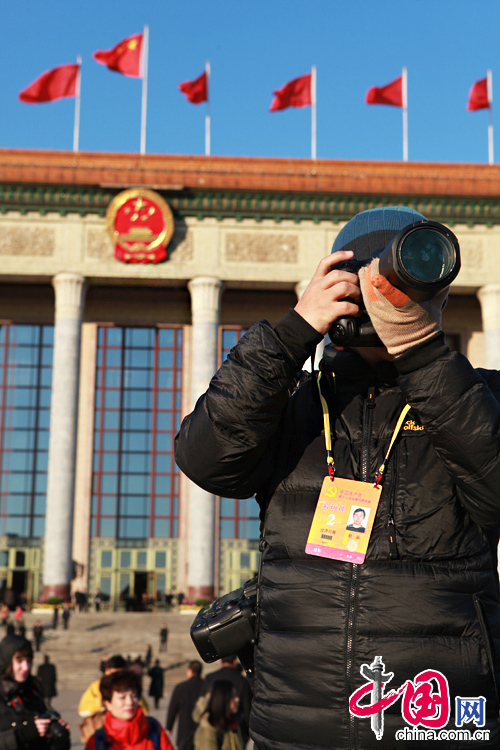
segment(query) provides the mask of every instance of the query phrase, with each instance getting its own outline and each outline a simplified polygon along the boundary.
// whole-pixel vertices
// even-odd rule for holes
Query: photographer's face
[[[16,653],[13,658],[12,663],[12,672],[14,681],[21,683],[26,681],[30,673],[31,669],[32,661],[27,657],[18,653]]]
[[[129,721],[133,719],[137,711],[139,701],[139,697],[135,691],[131,690],[121,692],[113,691],[111,701],[103,701],[107,711],[111,713],[113,717],[125,721]]]

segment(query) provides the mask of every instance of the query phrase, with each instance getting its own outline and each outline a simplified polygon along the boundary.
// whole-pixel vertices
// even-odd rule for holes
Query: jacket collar
[[[346,349],[338,349],[331,345],[327,345],[324,350],[323,363],[327,370],[334,373],[338,378],[361,384],[383,386],[392,386],[397,385],[398,372],[393,362],[384,361],[371,365],[354,350]]]

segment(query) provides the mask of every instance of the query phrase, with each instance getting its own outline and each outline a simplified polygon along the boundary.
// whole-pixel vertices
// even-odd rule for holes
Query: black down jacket
[[[359,565],[309,556],[304,550],[322,481],[327,472],[322,413],[314,379],[295,376],[321,337],[293,310],[274,329],[264,321],[253,327],[234,348],[177,436],[176,459],[183,472],[209,492],[240,499],[257,493],[264,520],[259,639],[256,651],[256,680],[250,731],[259,750],[312,750],[500,747],[498,684],[500,680],[500,615],[496,549],[500,522],[500,374],[474,370],[462,355],[450,352],[441,334],[397,358],[397,362],[370,366],[354,352],[328,350],[324,360],[336,377],[328,395],[336,469],[339,476],[373,482],[405,402],[412,406],[391,454],[365,562]],[[429,709],[419,693],[410,707],[416,729],[402,718],[402,696],[384,713],[383,737],[377,740],[369,718],[355,718],[349,712],[349,696],[367,682],[359,669],[370,664],[381,655],[386,671],[394,675],[384,692],[397,688],[426,670],[440,671],[449,683],[450,719],[439,742],[430,742],[431,735],[396,736],[399,730],[430,732],[423,720],[439,715],[439,707]],[[485,724],[479,715],[461,727],[477,740],[470,742],[458,731],[455,698],[485,698]],[[490,741],[480,742],[474,732],[488,730]]]

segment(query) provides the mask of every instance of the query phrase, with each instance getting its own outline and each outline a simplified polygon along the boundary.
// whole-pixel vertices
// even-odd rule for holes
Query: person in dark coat
[[[165,623],[162,623],[161,626],[159,636],[160,643],[159,647],[159,651],[162,652],[166,651],[167,649],[168,629]]]
[[[63,608],[62,616],[63,624],[64,629],[67,630],[69,625],[69,622],[71,614],[69,606],[65,605]]]
[[[215,682],[220,680],[229,681],[236,687],[239,700],[239,711],[241,715],[240,725],[245,745],[249,738],[249,731],[250,715],[253,695],[250,685],[246,677],[241,674],[240,666],[236,654],[221,658],[221,667],[217,670],[207,675],[205,679],[204,692],[208,693]]]
[[[35,649],[38,653],[40,650],[40,648],[43,637],[43,627],[41,621],[37,620],[33,629],[33,636],[35,643]]]
[[[176,743],[177,747],[181,747],[183,741],[193,732],[196,727],[196,723],[192,720],[192,713],[196,703],[202,692],[203,685],[202,672],[202,664],[199,660],[194,660],[189,663],[187,670],[187,680],[179,683],[173,689],[167,713],[165,728],[168,734],[172,733],[176,718],[178,722],[177,724]]]
[[[467,718],[473,705],[484,748],[499,748],[500,607],[497,556],[500,525],[500,373],[473,369],[466,358],[448,347],[440,324],[447,289],[422,302],[414,301],[382,275],[375,255],[393,242],[400,231],[423,227],[424,217],[411,209],[399,207],[364,211],[349,222],[337,235],[331,256],[323,258],[297,305],[274,327],[262,320],[239,340],[176,436],[176,460],[183,473],[210,493],[235,498],[256,497],[261,509],[262,530],[257,643],[255,649],[255,686],[250,728],[257,750],[342,750],[350,748],[398,750],[410,745],[413,730],[450,732],[437,743],[444,750],[461,750],[472,746],[466,738],[454,736],[458,728],[475,733],[477,725]],[[377,346],[326,346],[319,376],[299,372],[340,317],[359,315],[363,304],[381,342]],[[355,505],[369,511],[364,535],[346,531],[346,512]],[[422,241],[417,261],[425,264],[436,248]],[[362,264],[359,275],[336,266],[354,258]],[[316,511],[322,542],[307,543],[318,538],[313,521]],[[364,539],[366,556],[355,551]],[[382,707],[377,700],[392,694]]]
[[[149,690],[149,696],[153,697],[155,708],[158,709],[160,700],[163,696],[164,690],[164,671],[160,664],[159,659],[155,659],[154,666],[148,670],[148,675],[151,679]]]
[[[51,706],[51,701],[53,697],[57,696],[57,671],[55,665],[50,662],[49,655],[45,654],[43,663],[39,665],[37,672],[37,676],[41,682],[43,695],[47,705]]]
[[[68,725],[60,719],[57,713],[51,709],[51,718],[46,716],[48,709],[40,690],[38,681],[30,675],[33,653],[30,642],[20,635],[8,635],[0,643],[0,749],[5,750],[56,750],[55,744],[57,740],[57,750],[69,750],[71,742]],[[57,722],[57,732],[60,736],[56,741],[53,721]]]
[[[144,660],[144,665],[146,669],[149,669],[151,664],[152,658],[152,648],[151,644],[148,644],[147,647]]]
[[[59,613],[59,607],[56,603],[53,607],[53,611],[52,626],[53,629],[57,629],[58,625]]]

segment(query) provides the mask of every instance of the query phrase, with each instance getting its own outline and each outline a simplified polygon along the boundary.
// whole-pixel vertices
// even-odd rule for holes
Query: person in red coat
[[[106,712],[104,724],[86,743],[85,750],[100,750],[105,747],[114,750],[174,750],[173,746],[159,723],[152,717],[145,715],[139,705],[141,690],[140,680],[137,675],[128,670],[122,670],[103,677],[100,683],[100,689]]]

